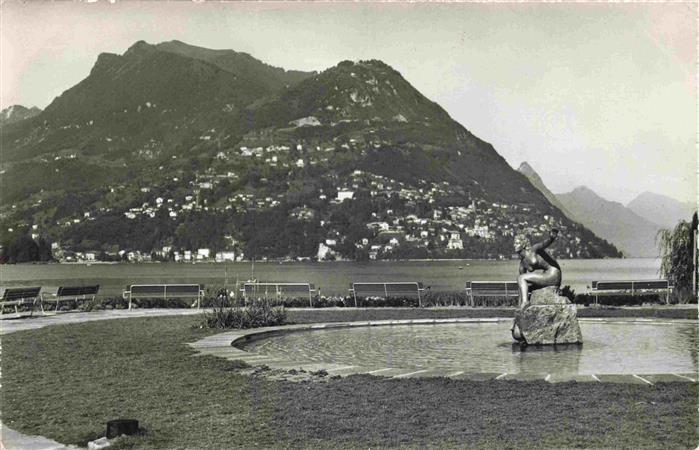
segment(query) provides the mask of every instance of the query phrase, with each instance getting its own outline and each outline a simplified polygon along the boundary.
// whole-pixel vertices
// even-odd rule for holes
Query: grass
[[[63,443],[83,445],[103,434],[107,419],[136,418],[146,431],[140,436],[119,439],[114,448],[294,448],[439,447],[525,448],[529,447],[694,448],[699,440],[696,401],[699,391],[694,383],[670,383],[653,386],[633,385],[492,381],[480,382],[439,379],[386,380],[369,376],[354,376],[322,383],[292,383],[245,376],[238,371],[245,365],[212,357],[192,357],[193,352],[183,344],[215,332],[198,328],[199,317],[173,317],[101,321],[18,332],[2,337],[2,421],[18,431],[46,436]],[[407,313],[444,317],[458,310],[397,310],[346,311],[340,320],[379,318],[405,318]],[[308,322],[318,321],[318,314],[335,315],[337,310],[289,311],[291,321]]]

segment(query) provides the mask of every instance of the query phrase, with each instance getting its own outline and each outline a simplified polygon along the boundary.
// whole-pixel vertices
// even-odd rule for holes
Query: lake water
[[[196,283],[223,286],[225,281],[231,289],[237,280],[243,281],[253,277],[261,281],[309,282],[319,286],[323,295],[346,295],[350,281],[420,281],[435,291],[462,291],[466,281],[503,281],[516,279],[518,261],[450,260],[432,261],[307,262],[256,262],[253,267],[251,262],[185,264],[177,263],[127,264],[44,264],[0,265],[0,282],[2,287],[40,285],[47,291],[62,285],[100,284],[100,294],[107,296],[120,295],[126,286],[132,284],[163,283]],[[660,259],[605,259],[601,260],[559,260],[563,273],[563,285],[569,285],[578,292],[583,292],[594,280],[659,279]]]

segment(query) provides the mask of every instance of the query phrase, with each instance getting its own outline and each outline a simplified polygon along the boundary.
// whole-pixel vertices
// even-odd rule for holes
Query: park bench
[[[99,285],[94,285],[90,286],[63,286],[59,287],[56,293],[42,293],[40,306],[43,314],[45,312],[43,304],[54,302],[56,303],[55,312],[57,312],[61,301],[85,301],[89,299],[94,300],[99,291]]]
[[[129,305],[129,309],[131,309],[133,299],[144,298],[154,299],[159,298],[165,299],[184,298],[195,298],[197,307],[199,308],[204,294],[203,285],[195,284],[150,284],[146,285],[129,285],[123,294],[123,299],[128,299]]]
[[[32,315],[37,300],[40,296],[41,287],[23,287],[21,288],[6,288],[0,301],[0,315],[4,310],[4,306],[14,306],[15,313],[19,315],[18,306],[30,306],[30,315]]]
[[[400,296],[417,296],[419,306],[422,307],[422,301],[421,294],[425,289],[421,282],[351,282],[349,292],[353,296],[356,308],[358,297],[381,297],[386,298]]]
[[[309,306],[312,306],[312,299],[317,291],[314,285],[309,283],[270,282],[245,282],[240,290],[244,298],[250,297],[261,296],[265,298],[272,296],[276,298],[296,298],[301,296],[309,298]]]
[[[666,303],[669,303],[669,296],[673,289],[668,280],[614,280],[612,281],[593,281],[590,293],[595,295],[595,303],[597,304],[600,295],[632,295],[630,296],[664,293]]]
[[[469,303],[471,307],[475,306],[475,297],[519,297],[519,290],[517,282],[511,281],[471,281],[466,283],[466,291],[469,298]]]

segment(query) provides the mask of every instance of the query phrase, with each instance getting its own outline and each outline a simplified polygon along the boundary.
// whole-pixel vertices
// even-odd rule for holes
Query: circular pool
[[[301,364],[310,362],[354,365],[370,368],[392,367],[417,370],[436,369],[463,371],[467,373],[487,373],[500,372],[530,374],[623,374],[696,373],[699,368],[698,344],[699,334],[696,322],[580,321],[585,344],[520,348],[509,338],[511,319],[497,322],[338,328],[292,332],[259,338],[243,345],[244,350],[280,358]]]

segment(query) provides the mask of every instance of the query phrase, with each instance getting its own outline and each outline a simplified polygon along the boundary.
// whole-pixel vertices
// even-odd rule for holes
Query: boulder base
[[[513,337],[518,341],[525,344],[536,345],[577,344],[582,343],[582,336],[577,317],[576,305],[570,303],[566,297],[559,296],[555,287],[548,287],[532,292],[529,306],[524,309],[516,310],[513,328]]]

